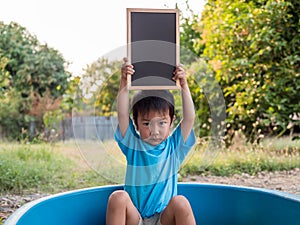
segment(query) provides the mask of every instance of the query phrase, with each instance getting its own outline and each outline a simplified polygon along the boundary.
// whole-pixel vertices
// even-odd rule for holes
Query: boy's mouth
[[[162,138],[156,137],[150,137],[146,139],[145,140],[145,141],[151,144],[158,144],[162,142]]]

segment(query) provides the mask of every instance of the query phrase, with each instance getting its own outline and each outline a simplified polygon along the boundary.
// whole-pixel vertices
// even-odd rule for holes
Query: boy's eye
[[[160,121],[160,123],[158,123],[162,126],[164,126],[168,123],[165,121]]]
[[[145,126],[149,126],[149,122],[143,122],[142,125]]]

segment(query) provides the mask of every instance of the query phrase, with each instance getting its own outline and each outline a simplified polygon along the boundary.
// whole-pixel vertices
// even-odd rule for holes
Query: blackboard
[[[134,66],[135,74],[132,76],[128,76],[128,83],[129,89],[177,89],[181,87],[172,79],[174,70],[179,62],[179,11],[176,9],[139,9],[127,8],[127,57],[130,63]]]

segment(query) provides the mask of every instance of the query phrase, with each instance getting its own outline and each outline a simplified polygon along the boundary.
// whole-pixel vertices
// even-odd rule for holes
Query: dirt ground
[[[296,169],[289,171],[264,172],[260,172],[258,175],[254,176],[247,174],[238,175],[234,175],[230,177],[206,176],[190,176],[183,178],[184,183],[185,182],[212,183],[213,184],[223,184],[243,186],[263,188],[281,191],[293,194],[300,195],[300,169],[296,167]]]

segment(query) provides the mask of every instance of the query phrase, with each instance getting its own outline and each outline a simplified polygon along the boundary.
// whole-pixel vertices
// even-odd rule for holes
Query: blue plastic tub
[[[178,187],[178,192],[188,198],[192,206],[197,223],[203,225],[300,225],[300,196],[265,189],[236,186],[208,184],[184,183],[180,183]],[[110,194],[114,191],[123,188],[122,184],[115,186],[104,186],[77,190],[58,194],[39,199],[24,205],[14,213],[5,221],[4,225],[98,225],[105,224],[105,218],[107,201]]]

